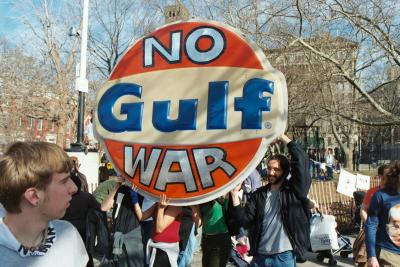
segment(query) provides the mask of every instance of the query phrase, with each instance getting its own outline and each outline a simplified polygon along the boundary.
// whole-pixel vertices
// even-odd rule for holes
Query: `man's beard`
[[[277,184],[281,182],[283,180],[283,176],[278,177],[274,176],[268,176],[268,179],[269,183],[273,184]]]

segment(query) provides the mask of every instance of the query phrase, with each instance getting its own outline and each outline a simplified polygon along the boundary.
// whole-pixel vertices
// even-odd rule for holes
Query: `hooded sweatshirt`
[[[59,267],[63,266],[67,267],[85,267],[88,260],[88,256],[82,240],[78,232],[69,222],[58,220],[49,222],[45,239],[42,245],[37,250],[29,250],[24,248],[14,236],[5,223],[4,224],[3,218],[0,218],[0,255],[2,255],[0,262],[0,266],[19,266],[30,266],[34,267],[39,266],[55,266]]]

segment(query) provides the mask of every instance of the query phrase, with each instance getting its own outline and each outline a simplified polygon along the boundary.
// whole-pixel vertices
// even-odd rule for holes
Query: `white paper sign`
[[[96,152],[90,152],[86,154],[83,152],[67,152],[67,153],[70,157],[75,155],[78,159],[81,165],[79,169],[79,171],[85,175],[88,183],[89,185],[89,190],[91,193],[92,186],[90,185],[95,184],[99,183],[98,182],[99,164],[100,166],[99,159],[99,154]]]
[[[357,173],[356,188],[358,189],[365,190],[369,190],[370,188],[370,177],[368,176]]]
[[[337,188],[337,192],[338,192],[347,196],[352,197],[353,197],[353,192],[356,191],[356,183],[357,179],[356,175],[354,175],[344,170],[343,169],[340,173],[339,180]]]

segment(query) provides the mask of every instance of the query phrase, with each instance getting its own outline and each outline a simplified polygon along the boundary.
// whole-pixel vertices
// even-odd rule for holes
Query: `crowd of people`
[[[0,159],[0,203],[5,207],[0,217],[0,254],[2,258],[2,266],[94,266],[93,257],[99,258],[101,266],[190,266],[197,246],[197,235],[201,234],[202,265],[209,267],[227,266],[228,261],[242,260],[251,266],[296,266],[296,262],[306,262],[305,254],[310,247],[310,210],[312,202],[308,197],[311,181],[309,156],[300,146],[283,134],[278,141],[286,146],[288,155],[275,154],[268,159],[267,170],[260,173],[255,169],[249,176],[226,195],[203,204],[184,207],[170,205],[166,195],[160,195],[159,201],[154,202],[138,194],[138,188],[118,175],[109,168],[102,169],[101,182],[93,194],[89,193],[85,176],[79,172],[78,158],[71,158],[60,148],[53,144],[38,142],[18,142],[11,145]],[[369,266],[400,266],[400,182],[400,162],[395,162],[378,170],[384,178],[382,184],[363,205],[362,217],[365,221],[365,240]]]
[[[325,180],[329,180],[333,179],[333,173],[339,173],[343,164],[343,160],[338,150],[337,150],[335,155],[332,148],[327,148],[325,152],[314,149],[308,149],[307,153],[309,157],[310,161],[309,168],[310,174],[313,179]]]
[[[357,240],[357,248],[355,251],[355,259],[358,266],[367,266],[371,267],[386,266],[400,266],[400,173],[400,161],[395,161],[391,163],[382,165],[378,169],[378,175],[380,179],[380,185],[368,190],[364,198],[360,212],[361,219],[364,225],[359,234]]]

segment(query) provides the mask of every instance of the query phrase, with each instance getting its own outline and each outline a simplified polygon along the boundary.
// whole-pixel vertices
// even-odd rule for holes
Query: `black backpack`
[[[114,203],[112,217],[113,218],[112,223],[112,228],[111,232],[113,233],[117,232],[121,232],[125,234],[131,231],[139,226],[139,220],[137,219],[131,199],[131,191],[130,193],[131,188],[126,185],[122,185],[117,191],[114,197]],[[119,193],[124,195],[124,196],[120,205],[119,210],[116,201]],[[118,213],[116,217],[115,215],[118,208]]]

